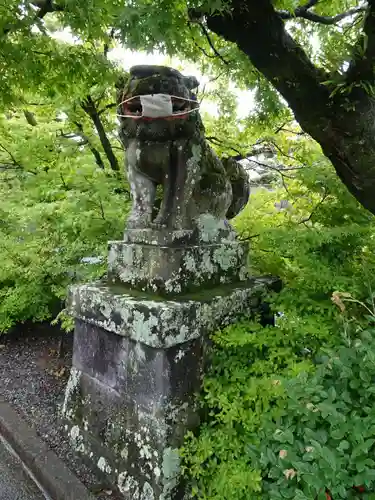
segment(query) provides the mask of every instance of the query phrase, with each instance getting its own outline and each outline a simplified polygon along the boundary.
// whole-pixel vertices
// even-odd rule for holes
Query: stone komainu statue
[[[126,166],[133,202],[131,213],[128,222],[128,228],[135,229],[165,227],[172,230],[193,229],[200,215],[209,214],[218,219],[230,219],[237,215],[249,200],[249,186],[247,174],[237,162],[231,159],[220,160],[208,144],[204,135],[204,128],[199,112],[198,105],[193,91],[199,84],[195,77],[186,77],[176,70],[161,66],[136,66],[130,69],[129,79],[118,86],[118,113],[120,121],[120,137],[126,151]],[[158,215],[153,219],[157,185],[163,186],[163,195]]]

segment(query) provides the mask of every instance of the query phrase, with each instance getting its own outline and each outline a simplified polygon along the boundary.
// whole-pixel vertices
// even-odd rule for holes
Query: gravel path
[[[72,451],[66,438],[59,427],[58,420],[58,406],[62,401],[71,363],[72,347],[72,336],[66,336],[64,343],[64,357],[60,360],[57,355],[59,339],[59,333],[50,327],[43,326],[37,327],[25,327],[19,332],[14,332],[8,335],[0,336],[0,396],[12,405],[26,421],[36,429],[38,433],[86,486],[100,500],[118,500],[118,498],[100,485],[94,475],[89,469]]]

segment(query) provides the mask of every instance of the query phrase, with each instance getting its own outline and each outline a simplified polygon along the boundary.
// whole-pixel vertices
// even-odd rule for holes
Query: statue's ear
[[[184,78],[184,83],[189,90],[191,90],[195,89],[199,86],[199,82],[195,76],[187,76],[185,77]]]

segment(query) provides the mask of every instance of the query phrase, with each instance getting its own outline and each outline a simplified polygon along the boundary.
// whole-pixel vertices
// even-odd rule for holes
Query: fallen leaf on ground
[[[61,367],[60,369],[55,371],[54,374],[56,377],[60,378],[65,374],[66,370],[66,368],[65,367]]]

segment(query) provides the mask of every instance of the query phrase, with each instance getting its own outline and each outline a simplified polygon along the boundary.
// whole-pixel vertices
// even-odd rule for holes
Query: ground
[[[62,401],[71,363],[72,347],[72,336],[65,336],[63,359],[57,356],[59,340],[59,333],[47,326],[31,327],[26,326],[8,335],[0,336],[0,397],[10,403],[14,408],[29,424],[35,428],[39,435],[66,464],[99,500],[116,500],[115,496],[98,483],[94,475],[79,458],[74,455],[66,438],[60,429],[58,419],[58,408]],[[5,456],[5,450],[0,448],[0,462]],[[4,459],[0,465],[0,476],[3,476]],[[8,496],[2,496],[1,483],[0,479],[0,498],[5,500]],[[11,496],[12,500],[23,499],[24,497]]]
[[[0,439],[0,496],[1,500],[46,500],[46,498],[28,475],[24,469],[21,462],[8,450],[4,443]]]

